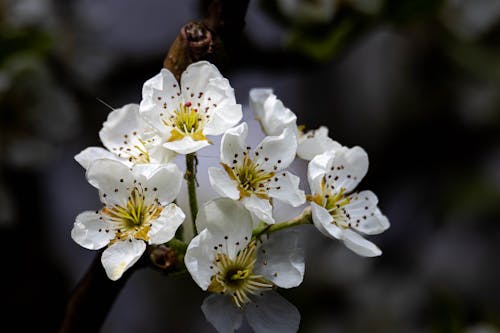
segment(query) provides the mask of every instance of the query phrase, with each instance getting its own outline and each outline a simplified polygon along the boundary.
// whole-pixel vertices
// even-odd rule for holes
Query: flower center
[[[187,136],[191,136],[195,141],[207,140],[202,131],[207,118],[206,114],[199,113],[197,109],[191,107],[191,102],[187,102],[187,103],[179,105],[179,108],[174,111],[169,118],[163,121],[166,126],[172,127],[171,136],[168,141],[170,142],[180,140]]]
[[[244,156],[242,163],[236,164],[232,167],[230,167],[223,163],[222,165],[230,177],[234,180],[238,182],[238,186],[240,193],[240,198],[251,195],[252,193],[264,199],[268,199],[267,191],[269,190],[268,181],[269,183],[276,173],[266,171],[260,168],[260,166],[251,159],[248,154]]]
[[[151,227],[151,222],[159,217],[163,209],[164,208],[155,202],[151,204],[147,205],[145,201],[145,197],[143,189],[141,188],[134,187],[125,206],[116,205],[112,207],[104,207],[101,212],[112,222],[117,224],[117,232],[116,237],[112,242],[122,239],[131,238],[142,239],[148,242],[149,238],[148,233]]]
[[[322,193],[318,194],[314,196],[309,196],[309,200],[312,201],[328,210],[328,211],[333,218],[332,224],[335,224],[340,227],[345,228],[350,228],[349,220],[349,216],[344,206],[348,205],[350,203],[350,199],[345,194],[345,188],[341,188],[338,193],[332,193],[329,187],[326,186],[325,180],[323,180],[322,185]]]
[[[234,304],[240,308],[245,304],[250,301],[249,295],[256,294],[264,290],[268,290],[272,288],[273,284],[262,276],[253,273],[256,260],[256,244],[254,240],[243,249],[241,249],[233,260],[226,253],[217,253],[214,265],[210,267],[216,270],[209,287],[208,291],[216,293],[225,294],[231,297]]]

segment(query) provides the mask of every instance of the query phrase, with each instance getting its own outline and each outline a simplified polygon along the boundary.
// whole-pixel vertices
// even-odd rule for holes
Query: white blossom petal
[[[169,204],[169,205],[165,207],[158,218],[152,222],[151,228],[148,233],[149,240],[149,244],[161,244],[166,242],[170,240],[174,237],[177,230],[184,220],[185,219],[185,215],[181,209],[177,205],[173,204]]]
[[[111,205],[119,204],[123,206],[127,201],[129,191],[127,189],[134,183],[134,178],[129,168],[122,163],[114,160],[104,159],[100,159],[93,162],[88,169],[86,174],[88,182],[99,190],[102,202]]]
[[[151,174],[146,176],[146,178],[142,183],[143,189],[151,195],[147,195],[147,205],[154,199],[156,199],[163,205],[172,202],[178,195],[181,188],[183,177],[181,172],[176,164],[171,163],[161,165]]]
[[[332,188],[335,194],[343,188],[348,193],[352,191],[367,173],[368,167],[368,157],[365,151],[360,147],[354,147],[349,149],[345,148],[340,149],[334,152],[332,159],[329,164],[329,169],[326,174],[326,182],[328,186]]]
[[[221,143],[221,161],[226,164],[230,166],[234,164],[233,161],[241,161],[243,158],[243,154],[246,150],[246,141],[248,133],[248,126],[245,122],[235,127],[230,129],[223,135]]]
[[[206,135],[221,135],[227,130],[236,125],[242,118],[242,109],[241,105],[236,103],[234,92],[227,79],[221,78],[211,80],[207,87],[204,100],[201,104],[201,112],[205,111],[210,117],[204,127],[203,133]]]
[[[115,236],[115,230],[113,230],[113,225],[100,218],[100,214],[93,211],[86,211],[79,214],[76,218],[71,234],[72,239],[78,244],[86,249],[95,250],[100,249],[107,245]]]
[[[245,308],[245,312],[249,325],[251,326],[255,333],[293,333],[298,331],[300,322],[300,314],[296,307],[274,291],[269,291],[257,296],[255,303],[249,303]]]
[[[272,206],[268,200],[260,198],[253,194],[249,197],[244,197],[242,202],[247,209],[260,221],[262,221],[268,224],[274,224],[275,221],[272,215]]]
[[[255,114],[257,119],[260,123],[265,134],[268,135],[272,135],[276,136],[281,134],[285,128],[289,128],[292,133],[297,131],[296,121],[297,117],[294,113],[284,106],[282,102],[274,95],[270,89],[254,89],[250,91],[250,104]]]
[[[250,215],[243,205],[236,201],[226,198],[219,198],[208,202],[200,209],[196,218],[196,225],[198,230],[209,229],[214,239],[221,240],[223,244],[227,244],[225,252],[230,258],[234,258],[241,247],[246,245],[252,235],[252,220]],[[234,245],[237,241],[241,244],[238,246]]]
[[[312,194],[320,194],[323,192],[322,183],[327,171],[331,168],[332,161],[335,155],[335,151],[328,151],[324,153],[316,156],[309,162],[308,167],[308,180],[311,190]]]
[[[235,180],[231,179],[225,170],[218,168],[212,167],[208,169],[209,179],[211,185],[214,190],[220,195],[224,197],[227,197],[234,200],[238,200],[240,196],[240,193],[238,189],[238,184]]]
[[[184,262],[186,267],[194,281],[199,285],[202,290],[206,290],[210,285],[213,272],[210,268],[213,264],[215,257],[215,253],[212,247],[216,242],[214,241],[212,236],[207,229],[203,229],[200,233],[191,240],[189,244],[184,258]]]
[[[388,229],[390,225],[387,218],[383,215],[377,207],[378,200],[375,194],[370,191],[363,191],[358,193],[354,193],[348,197],[349,203],[344,207],[349,217],[352,228],[369,235],[378,234]]]
[[[281,172],[275,176],[269,186],[270,188],[268,192],[270,196],[284,202],[289,204],[295,207],[302,205],[305,201],[305,196],[304,191],[299,189],[300,178],[294,175],[289,172]]]
[[[258,251],[258,258],[256,263],[255,270],[258,274],[262,274],[265,278],[271,281],[278,286],[282,288],[289,288],[296,287],[302,283],[305,265],[304,262],[304,252],[298,243],[298,233],[294,231],[285,231],[271,234],[268,239],[263,238],[263,242]]]
[[[312,160],[315,156],[323,153],[330,150],[334,150],[342,148],[342,145],[328,137],[328,127],[322,126],[316,130],[312,130],[302,135],[299,135],[298,143],[297,154],[300,158],[307,160]]]
[[[345,229],[343,232],[343,238],[345,246],[350,249],[356,253],[361,256],[368,257],[381,256],[382,252],[376,245],[362,237],[362,236],[353,231],[349,229]]]
[[[182,101],[180,97],[180,88],[178,83],[173,74],[166,69],[162,69],[159,74],[156,75],[144,83],[142,91],[142,100],[139,109],[142,117],[164,137],[166,138],[170,137],[170,130],[164,125],[164,121],[177,109]]]
[[[74,157],[77,162],[86,170],[88,169],[91,164],[96,160],[101,159],[110,159],[120,161],[118,157],[114,154],[107,150],[101,147],[88,147],[82,151]],[[129,166],[132,164],[127,161],[123,161],[123,163]]]
[[[262,169],[270,171],[279,171],[289,166],[294,159],[296,154],[297,144],[296,133],[287,128],[278,136],[267,136],[256,148],[254,152],[255,158],[254,160],[259,164]]]
[[[194,152],[211,144],[206,140],[195,140],[190,136],[185,136],[180,140],[178,140],[164,143],[163,146],[166,148],[176,152],[180,154],[189,154]]]
[[[325,208],[320,206],[313,202],[311,202],[312,216],[313,223],[320,232],[326,236],[331,238],[342,239],[343,230],[333,223],[333,218],[330,214]]]
[[[216,66],[206,61],[199,61],[188,66],[181,76],[181,83],[182,95],[184,102],[191,102],[192,105],[197,106],[197,102],[201,104],[206,98],[205,93],[210,82],[215,79],[223,78]]]
[[[101,261],[109,279],[115,281],[121,277],[123,273],[137,262],[144,252],[146,248],[146,245],[144,241],[135,239],[129,239],[122,241],[118,241],[106,249],[102,254]]]
[[[205,298],[201,307],[206,319],[215,327],[218,332],[225,333],[233,332],[241,326],[243,319],[243,312],[232,303],[230,298],[222,295],[212,295]]]
[[[100,138],[106,148],[121,158],[136,163],[163,162],[165,156],[169,155],[166,149],[159,150],[159,149],[154,150],[159,156],[154,156],[151,154],[150,147],[160,145],[160,137],[156,136],[140,115],[139,110],[139,105],[135,104],[129,104],[114,110],[108,116],[107,120],[104,122],[103,127],[99,133]]]

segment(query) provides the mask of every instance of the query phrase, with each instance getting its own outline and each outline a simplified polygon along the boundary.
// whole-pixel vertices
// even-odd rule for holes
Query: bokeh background
[[[225,70],[254,133],[255,143],[262,135],[248,107],[248,90],[253,87],[270,87],[308,129],[327,124],[332,138],[348,146],[362,145],[370,156],[370,170],[358,188],[374,190],[380,200],[380,206],[393,225],[384,234],[371,238],[385,253],[375,260],[358,257],[337,242],[327,239],[307,225],[301,229],[308,259],[303,286],[283,293],[302,313],[301,332],[457,332],[480,333],[500,332],[500,0],[250,0],[242,50]],[[56,331],[62,319],[67,298],[96,255],[76,245],[69,236],[76,215],[83,210],[99,208],[98,197],[72,156],[88,146],[99,145],[98,132],[111,108],[140,101],[142,83],[160,70],[164,56],[183,23],[200,17],[199,1],[135,0],[0,0],[0,182],[1,288],[3,324],[12,323],[21,332],[33,327],[42,332]],[[204,296],[189,277],[169,278],[153,270],[140,270],[129,280],[108,317],[101,332],[215,332],[201,314],[200,305]],[[200,200],[213,197],[206,179],[206,166],[217,164],[217,146],[200,152]],[[292,167],[297,174],[305,175],[306,164],[297,162]],[[293,213],[282,210],[279,216]]]

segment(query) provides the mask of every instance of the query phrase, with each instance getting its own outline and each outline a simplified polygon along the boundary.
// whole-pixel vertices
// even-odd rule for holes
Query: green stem
[[[197,162],[196,153],[186,154],[186,171],[185,178],[187,182],[190,209],[193,227],[193,232],[196,236],[198,233],[196,228],[195,219],[197,215],[198,209],[196,190],[196,166]]]
[[[264,234],[269,234],[277,231],[296,226],[306,224],[312,224],[312,218],[311,209],[312,208],[308,207],[303,210],[301,214],[294,218],[287,221],[282,222],[271,225],[265,225],[254,230],[253,233],[253,237],[257,239]]]

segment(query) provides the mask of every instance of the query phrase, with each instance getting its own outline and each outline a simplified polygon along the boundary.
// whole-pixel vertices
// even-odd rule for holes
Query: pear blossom
[[[338,149],[342,147],[339,143],[331,139],[328,135],[328,127],[322,126],[315,130],[310,130],[304,134],[303,130],[303,126],[297,126],[297,117],[291,110],[284,106],[274,93],[272,89],[264,88],[254,88],[249,92],[251,106],[257,119],[261,125],[263,132],[267,135],[278,135],[286,128],[295,133],[297,141],[297,156],[306,160],[310,160],[316,156],[328,150]]]
[[[276,199],[296,207],[305,202],[305,194],[299,187],[300,178],[285,170],[294,159],[297,147],[294,134],[286,127],[279,136],[267,136],[252,152],[251,147],[246,145],[248,127],[245,122],[225,132],[221,145],[221,159],[222,169],[213,167],[208,169],[210,185],[222,196],[236,200],[240,200],[253,215],[256,221],[262,221],[268,224],[275,223],[272,213],[272,204],[271,199]]]
[[[308,164],[308,179],[312,194],[309,198],[311,202],[312,218],[314,224],[318,230],[328,237],[342,240],[347,247],[359,255],[370,257],[381,255],[381,250],[374,244],[364,238],[361,234],[371,235],[381,233],[390,227],[389,221],[381,212],[377,206],[378,200],[375,194],[370,191],[352,192],[368,171],[368,157],[365,151],[360,147],[344,148],[328,151],[313,158]]]
[[[91,250],[95,250],[107,247],[102,254],[101,261],[108,277],[112,280],[116,280],[141,257],[146,248],[146,244],[162,244],[173,238],[177,229],[183,222],[185,215],[179,207],[172,203],[180,191],[182,176],[178,168],[173,164],[160,165],[153,169],[132,170],[119,161],[107,159],[98,159],[91,163],[87,170],[86,176],[90,184],[98,189],[103,208],[96,211],[85,211],[77,216],[71,234],[74,241],[83,247]]]
[[[153,129],[140,116],[138,104],[129,104],[118,109],[112,110],[99,133],[100,138],[106,149],[99,147],[89,147],[74,157],[86,170],[94,160],[105,158],[120,161],[130,167],[137,164],[144,165],[149,165],[153,168],[157,168],[157,164],[166,163],[175,157],[175,152],[168,150],[162,146],[160,137],[154,133]]]
[[[255,332],[297,332],[300,320],[300,314],[296,308],[273,290],[277,287],[290,288],[298,286],[303,281],[304,267],[304,258],[303,251],[297,244],[297,235],[293,232],[280,232],[258,239],[252,238],[252,217],[241,203],[225,198],[220,198],[209,202],[200,209],[196,221],[198,230],[203,230],[189,244],[185,257],[185,264],[194,281],[203,289],[214,294],[206,298],[201,307],[208,321],[220,332],[232,332],[241,326],[244,316]]]
[[[172,73],[168,69],[163,69],[155,76],[144,83],[142,91],[142,100],[140,104],[140,112],[143,117],[158,133],[162,137],[164,147],[181,154],[187,154],[192,153],[210,144],[207,135],[220,135],[230,128],[236,125],[242,118],[241,104],[236,104],[234,92],[227,79],[223,77],[215,66],[205,61],[200,61],[189,66],[182,74],[179,84]]]

